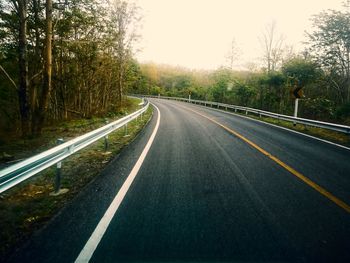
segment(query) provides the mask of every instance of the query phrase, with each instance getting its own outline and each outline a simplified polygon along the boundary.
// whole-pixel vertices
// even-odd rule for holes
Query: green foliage
[[[213,71],[192,71],[182,68],[151,64],[141,65],[141,71],[148,86],[157,88],[148,88],[148,93],[175,96],[187,97],[190,92],[193,99],[202,99],[247,106],[285,114],[293,114],[294,100],[289,92],[296,86],[302,87],[304,95],[300,102],[300,111],[299,116],[328,120],[334,118],[341,120],[347,119],[348,110],[346,106],[350,99],[350,12],[328,11],[321,13],[313,18],[314,26],[314,31],[309,34],[309,49],[301,55],[293,54],[287,59],[281,60],[281,49],[277,45],[278,51],[277,53],[274,46],[270,46],[270,70],[257,72],[239,72],[223,68]],[[274,30],[273,25],[270,29],[271,34]],[[276,67],[278,61],[281,66]]]
[[[251,105],[250,104],[251,100],[253,99],[256,94],[256,90],[253,88],[245,84],[240,83],[236,85],[235,96],[237,97],[238,103],[239,104],[245,106]]]
[[[142,74],[139,66],[132,56],[133,44],[137,39],[136,31],[138,19],[137,8],[133,4],[123,0],[112,1],[107,4],[97,0],[85,0],[57,1],[53,0],[53,16],[54,20],[53,37],[52,86],[47,118],[48,123],[76,117],[91,117],[95,115],[102,115],[111,110],[116,110],[121,107],[123,94],[131,90],[149,92],[146,77]],[[27,89],[30,116],[34,116],[35,109],[39,103],[43,84],[43,72],[45,29],[45,1],[40,0],[27,1],[28,5],[27,22],[27,56],[30,63],[28,73],[29,84]],[[4,67],[11,77],[17,84],[19,79],[18,60],[18,45],[19,19],[14,4],[19,0],[3,0],[0,5],[0,64]],[[19,117],[18,112],[17,93],[12,91],[13,87],[0,71],[0,92],[2,96],[0,100],[0,130],[10,127],[14,131],[18,131]]]
[[[346,103],[346,104],[339,106],[336,110],[335,114],[336,118],[341,120],[345,121],[347,125],[350,125],[350,103]]]
[[[227,69],[220,69],[218,70],[213,72],[211,77],[213,80],[213,84],[211,89],[210,90],[212,96],[215,101],[228,102],[232,96],[233,94],[233,87],[236,81],[231,71]]]
[[[150,93],[151,95],[155,95],[164,94],[164,90],[162,88],[157,86],[153,86],[152,88],[151,86]]]
[[[288,77],[291,78],[295,79],[300,87],[304,87],[308,85],[310,83],[320,78],[321,74],[320,70],[319,70],[317,65],[313,62],[312,61],[303,59],[303,58],[298,57],[290,60],[286,63],[283,65],[282,70],[283,74]]]
[[[309,40],[309,49],[314,60],[322,66],[325,71],[327,79],[327,85],[338,93],[337,95],[340,103],[349,102],[350,100],[350,14],[348,10],[342,11],[329,10],[322,12],[313,18],[314,31],[308,34]]]
[[[333,118],[334,114],[335,107],[334,102],[328,99],[324,98],[315,98],[313,99],[307,99],[303,100],[303,115],[306,117],[314,119],[322,119],[325,115],[329,119]]]

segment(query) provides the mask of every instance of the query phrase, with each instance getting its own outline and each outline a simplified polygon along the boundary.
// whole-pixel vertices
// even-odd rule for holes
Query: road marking
[[[160,112],[157,106],[153,105],[157,110],[158,115],[156,125],[151,136],[148,141],[140,156],[132,170],[112,202],[92,234],[77,258],[75,261],[76,263],[89,262],[93,254],[101,240],[109,225],[116,212],[124,198],[133,181],[142,165],[143,162],[153,142],[159,127],[160,121]]]
[[[250,120],[261,123],[267,125],[271,126],[284,130],[297,134],[310,138],[329,144],[337,147],[342,148],[346,150],[350,150],[350,148],[340,144],[336,143],[323,139],[304,133],[294,130],[281,126],[267,122],[250,117],[241,115],[236,113],[235,113],[214,108],[213,108],[210,109],[213,110],[231,115],[242,118]],[[204,108],[208,109],[209,108],[202,105],[198,105]]]
[[[297,134],[310,138],[329,144],[337,147],[342,148],[346,150],[350,150],[350,147],[346,147],[346,146],[323,139],[304,133],[291,129],[281,126],[267,122],[253,118],[248,116],[244,116],[236,113],[223,110],[215,108],[210,108],[207,106],[202,105],[198,104],[195,105],[191,104],[194,106],[201,107],[205,109],[208,109],[224,113],[238,117],[242,118],[261,123],[265,125],[273,126],[273,127],[288,131],[293,133]],[[185,101],[180,103],[184,103],[185,105]],[[180,101],[175,101],[178,102]]]
[[[205,118],[221,127],[230,133],[236,136],[266,156],[285,169],[315,190],[326,197],[337,205],[342,208],[347,212],[350,213],[350,206],[332,194],[322,187],[291,167],[276,157],[271,154],[237,132],[233,130],[213,119],[201,113],[187,107],[183,107],[188,110],[193,112]]]

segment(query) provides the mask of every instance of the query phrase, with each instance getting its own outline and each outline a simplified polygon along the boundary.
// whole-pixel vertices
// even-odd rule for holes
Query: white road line
[[[79,255],[75,261],[76,263],[89,262],[93,254],[101,240],[109,225],[112,219],[124,198],[127,192],[138,172],[153,142],[159,127],[160,121],[160,112],[157,106],[153,105],[157,110],[158,115],[156,125],[151,136],[148,141],[145,147],[135,165],[109,207],[100,221]]]

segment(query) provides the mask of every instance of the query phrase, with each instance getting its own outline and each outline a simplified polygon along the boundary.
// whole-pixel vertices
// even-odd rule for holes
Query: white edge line
[[[112,202],[87,242],[84,247],[75,261],[76,263],[89,262],[93,254],[101,240],[109,225],[125,196],[133,181],[142,165],[143,162],[153,142],[159,127],[160,121],[160,112],[157,106],[151,104],[156,108],[158,113],[157,122],[152,134],[148,141],[139,158],[131,171],[129,175],[120,189]]]
[[[323,139],[307,134],[300,132],[284,127],[273,124],[252,118],[251,117],[243,116],[239,114],[215,108],[207,107],[203,105],[197,104],[192,104],[191,102],[191,105],[196,106],[198,106],[202,108],[209,109],[220,112],[243,118],[250,120],[256,121],[257,122],[275,127],[281,129],[298,134],[304,136],[323,142],[328,144],[342,148],[350,151],[350,148],[343,145],[338,144],[327,140]]]

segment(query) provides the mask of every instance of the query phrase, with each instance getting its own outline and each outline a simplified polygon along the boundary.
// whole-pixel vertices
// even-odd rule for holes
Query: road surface
[[[152,120],[139,136],[111,162],[97,179],[90,184],[43,229],[36,233],[26,245],[18,249],[8,262],[82,262],[88,260],[92,262],[209,262],[225,261],[230,262],[350,262],[350,150],[343,148],[249,119],[186,103],[152,99],[159,111],[155,109]],[[135,165],[147,145],[149,149],[142,162],[137,169]],[[133,168],[138,170],[133,180],[130,179]],[[119,202],[117,206],[111,206],[111,202]]]

